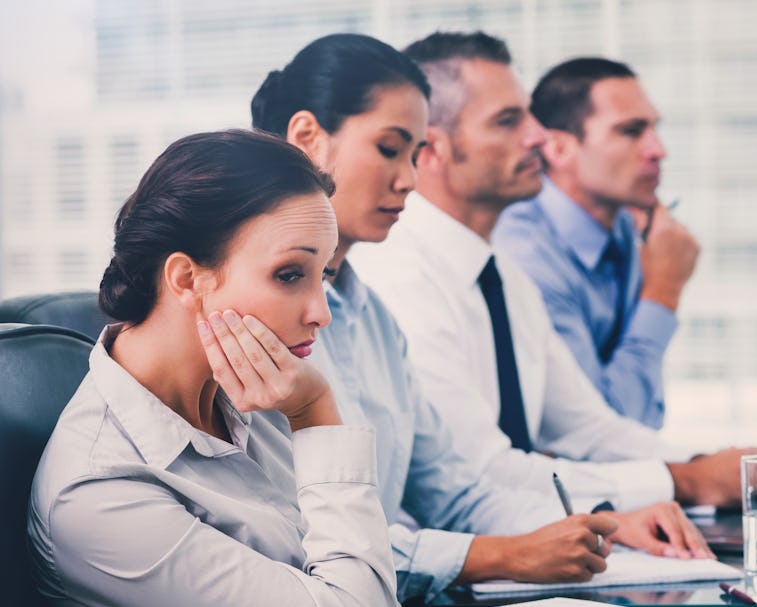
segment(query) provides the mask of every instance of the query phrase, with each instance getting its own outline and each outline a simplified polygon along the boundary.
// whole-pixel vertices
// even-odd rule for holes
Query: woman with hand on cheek
[[[337,243],[336,223],[328,199],[334,184],[296,148],[274,138],[244,130],[192,135],[174,143],[154,162],[118,215],[113,258],[99,288],[101,308],[120,323],[105,328],[90,357],[90,371],[61,416],[36,472],[29,512],[29,533],[43,594],[62,603],[129,606],[360,605],[396,605],[396,585],[384,517],[376,494],[374,437],[371,429],[342,425],[333,395],[324,377],[305,359],[318,333],[331,320],[321,282]]]

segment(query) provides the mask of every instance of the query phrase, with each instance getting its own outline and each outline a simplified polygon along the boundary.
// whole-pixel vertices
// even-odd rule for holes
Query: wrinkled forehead
[[[330,256],[336,246],[337,238],[337,228],[335,216],[331,204],[323,192],[288,197],[265,213],[250,219],[241,226],[233,240],[231,250],[240,247],[250,247],[271,252],[284,251],[294,248],[311,249],[318,251],[326,250]]]
[[[309,235],[328,238],[330,234],[336,235],[337,228],[335,215],[331,203],[323,192],[317,192],[288,198],[284,200],[268,213],[260,218],[264,223],[263,228],[284,239],[294,239]]]

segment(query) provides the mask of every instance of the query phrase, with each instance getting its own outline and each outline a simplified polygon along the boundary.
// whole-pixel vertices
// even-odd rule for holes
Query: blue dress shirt
[[[665,410],[663,396],[662,371],[663,355],[678,323],[672,311],[657,303],[639,298],[642,279],[634,222],[629,213],[621,210],[612,227],[612,236],[628,257],[625,286],[620,290],[613,267],[602,258],[611,234],[550,181],[545,178],[543,191],[534,199],[512,205],[502,214],[492,235],[493,246],[516,261],[530,276],[541,290],[553,323],[590,379],[616,411],[653,428],[661,428]],[[620,337],[608,360],[604,363],[599,352],[612,333],[618,307],[618,297],[624,297]]]
[[[360,281],[345,260],[333,285],[325,285],[332,318],[331,324],[320,331],[310,359],[328,378],[345,424],[370,424],[375,428],[380,498],[388,520],[398,579],[399,600],[423,594],[429,600],[459,576],[474,534],[509,535],[528,532],[564,516],[555,494],[495,486],[468,457],[454,447],[450,428],[421,395],[413,369],[407,358],[406,342],[393,317],[375,294]],[[401,508],[412,515],[423,529],[413,531],[397,523]]]

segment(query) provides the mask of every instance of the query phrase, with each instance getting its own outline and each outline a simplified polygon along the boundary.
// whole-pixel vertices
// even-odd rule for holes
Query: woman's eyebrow
[[[294,246],[287,249],[288,251],[297,250],[305,251],[314,255],[318,253],[318,249],[314,247],[300,246]]]
[[[410,142],[413,138],[411,133],[407,130],[401,127],[397,126],[385,127],[385,130],[389,131],[393,131],[400,135],[406,142]]]

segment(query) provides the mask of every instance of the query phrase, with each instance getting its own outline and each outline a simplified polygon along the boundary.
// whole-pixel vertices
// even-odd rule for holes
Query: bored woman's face
[[[295,355],[301,356],[309,354],[308,344],[314,340],[318,329],[327,325],[331,319],[323,288],[323,275],[337,245],[337,225],[329,199],[321,192],[289,198],[277,205],[272,211],[250,219],[240,227],[229,246],[226,259],[217,270],[213,270],[215,286],[206,293],[203,299],[204,314],[231,309],[241,315],[253,315],[270,328]]]

